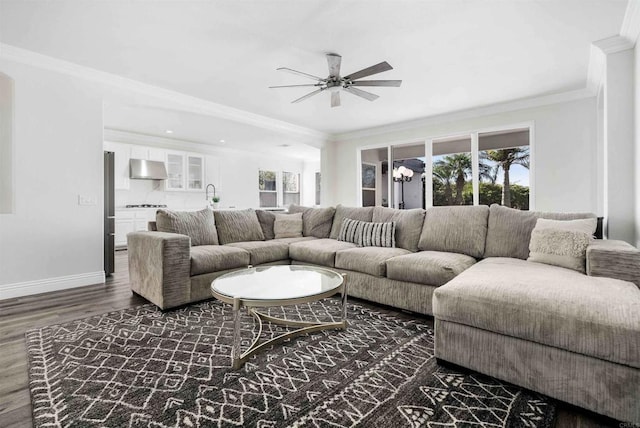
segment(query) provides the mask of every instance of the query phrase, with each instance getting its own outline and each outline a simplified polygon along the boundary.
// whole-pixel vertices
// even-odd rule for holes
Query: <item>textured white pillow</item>
[[[586,249],[593,239],[597,223],[597,218],[564,221],[560,220],[538,219],[532,232],[529,247],[530,253],[527,260],[542,263],[563,267],[585,273]]]
[[[303,237],[303,220],[302,218],[303,214],[301,211],[300,213],[290,214],[275,214],[274,231],[275,239]]]

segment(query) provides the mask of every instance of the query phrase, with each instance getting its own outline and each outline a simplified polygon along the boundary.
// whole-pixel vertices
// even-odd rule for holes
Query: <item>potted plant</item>
[[[219,207],[220,197],[218,196],[213,196],[211,200],[212,202],[212,207],[213,209],[217,209]]]

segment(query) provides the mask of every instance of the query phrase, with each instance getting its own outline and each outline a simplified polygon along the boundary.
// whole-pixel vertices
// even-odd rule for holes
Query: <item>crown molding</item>
[[[6,44],[0,42],[0,58],[9,60],[36,67],[95,82],[123,90],[145,95],[169,102],[180,110],[213,116],[270,130],[300,135],[312,140],[317,144],[321,144],[329,139],[329,134],[283,121],[237,109],[178,92],[151,85],[141,82],[55,58]]]
[[[448,122],[473,118],[512,111],[538,107],[574,101],[596,96],[593,92],[585,88],[576,90],[536,97],[522,99],[500,103],[431,116],[423,118],[349,132],[334,134],[332,141],[341,141],[374,136],[395,132],[408,130]]]
[[[621,28],[620,36],[626,39],[634,45],[636,44],[640,35],[640,0],[629,0]]]
[[[617,35],[610,37],[593,42],[593,46],[600,49],[604,54],[612,54],[633,48],[635,43],[631,41],[627,38],[620,35]]]
[[[228,153],[243,155],[247,155],[247,150],[235,148],[218,143],[164,137],[151,134],[136,132],[124,129],[112,128],[104,128],[103,133],[103,140],[108,142],[129,144],[156,147],[172,150],[191,152],[204,154],[217,155]],[[281,159],[282,155],[279,154],[265,153],[260,152],[259,156],[271,159]],[[294,156],[288,156],[291,158],[303,161],[309,161],[313,160],[306,157]]]
[[[603,50],[598,47],[594,44],[591,44],[587,76],[587,87],[593,94],[597,95],[604,82],[606,61],[606,55]]]

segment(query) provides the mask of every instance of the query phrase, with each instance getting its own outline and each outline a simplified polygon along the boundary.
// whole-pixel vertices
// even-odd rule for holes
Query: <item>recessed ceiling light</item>
[[[279,147],[289,147],[292,145],[288,144],[283,144],[279,145]]]
[[[225,141],[226,140],[222,139],[218,141],[221,143],[225,143]]]
[[[164,131],[166,132],[164,133],[171,134],[173,133],[173,131],[168,129]]]

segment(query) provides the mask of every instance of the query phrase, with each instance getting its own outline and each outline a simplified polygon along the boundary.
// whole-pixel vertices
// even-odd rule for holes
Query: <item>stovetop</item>
[[[131,204],[124,207],[129,208],[165,208],[168,206],[164,204]]]

